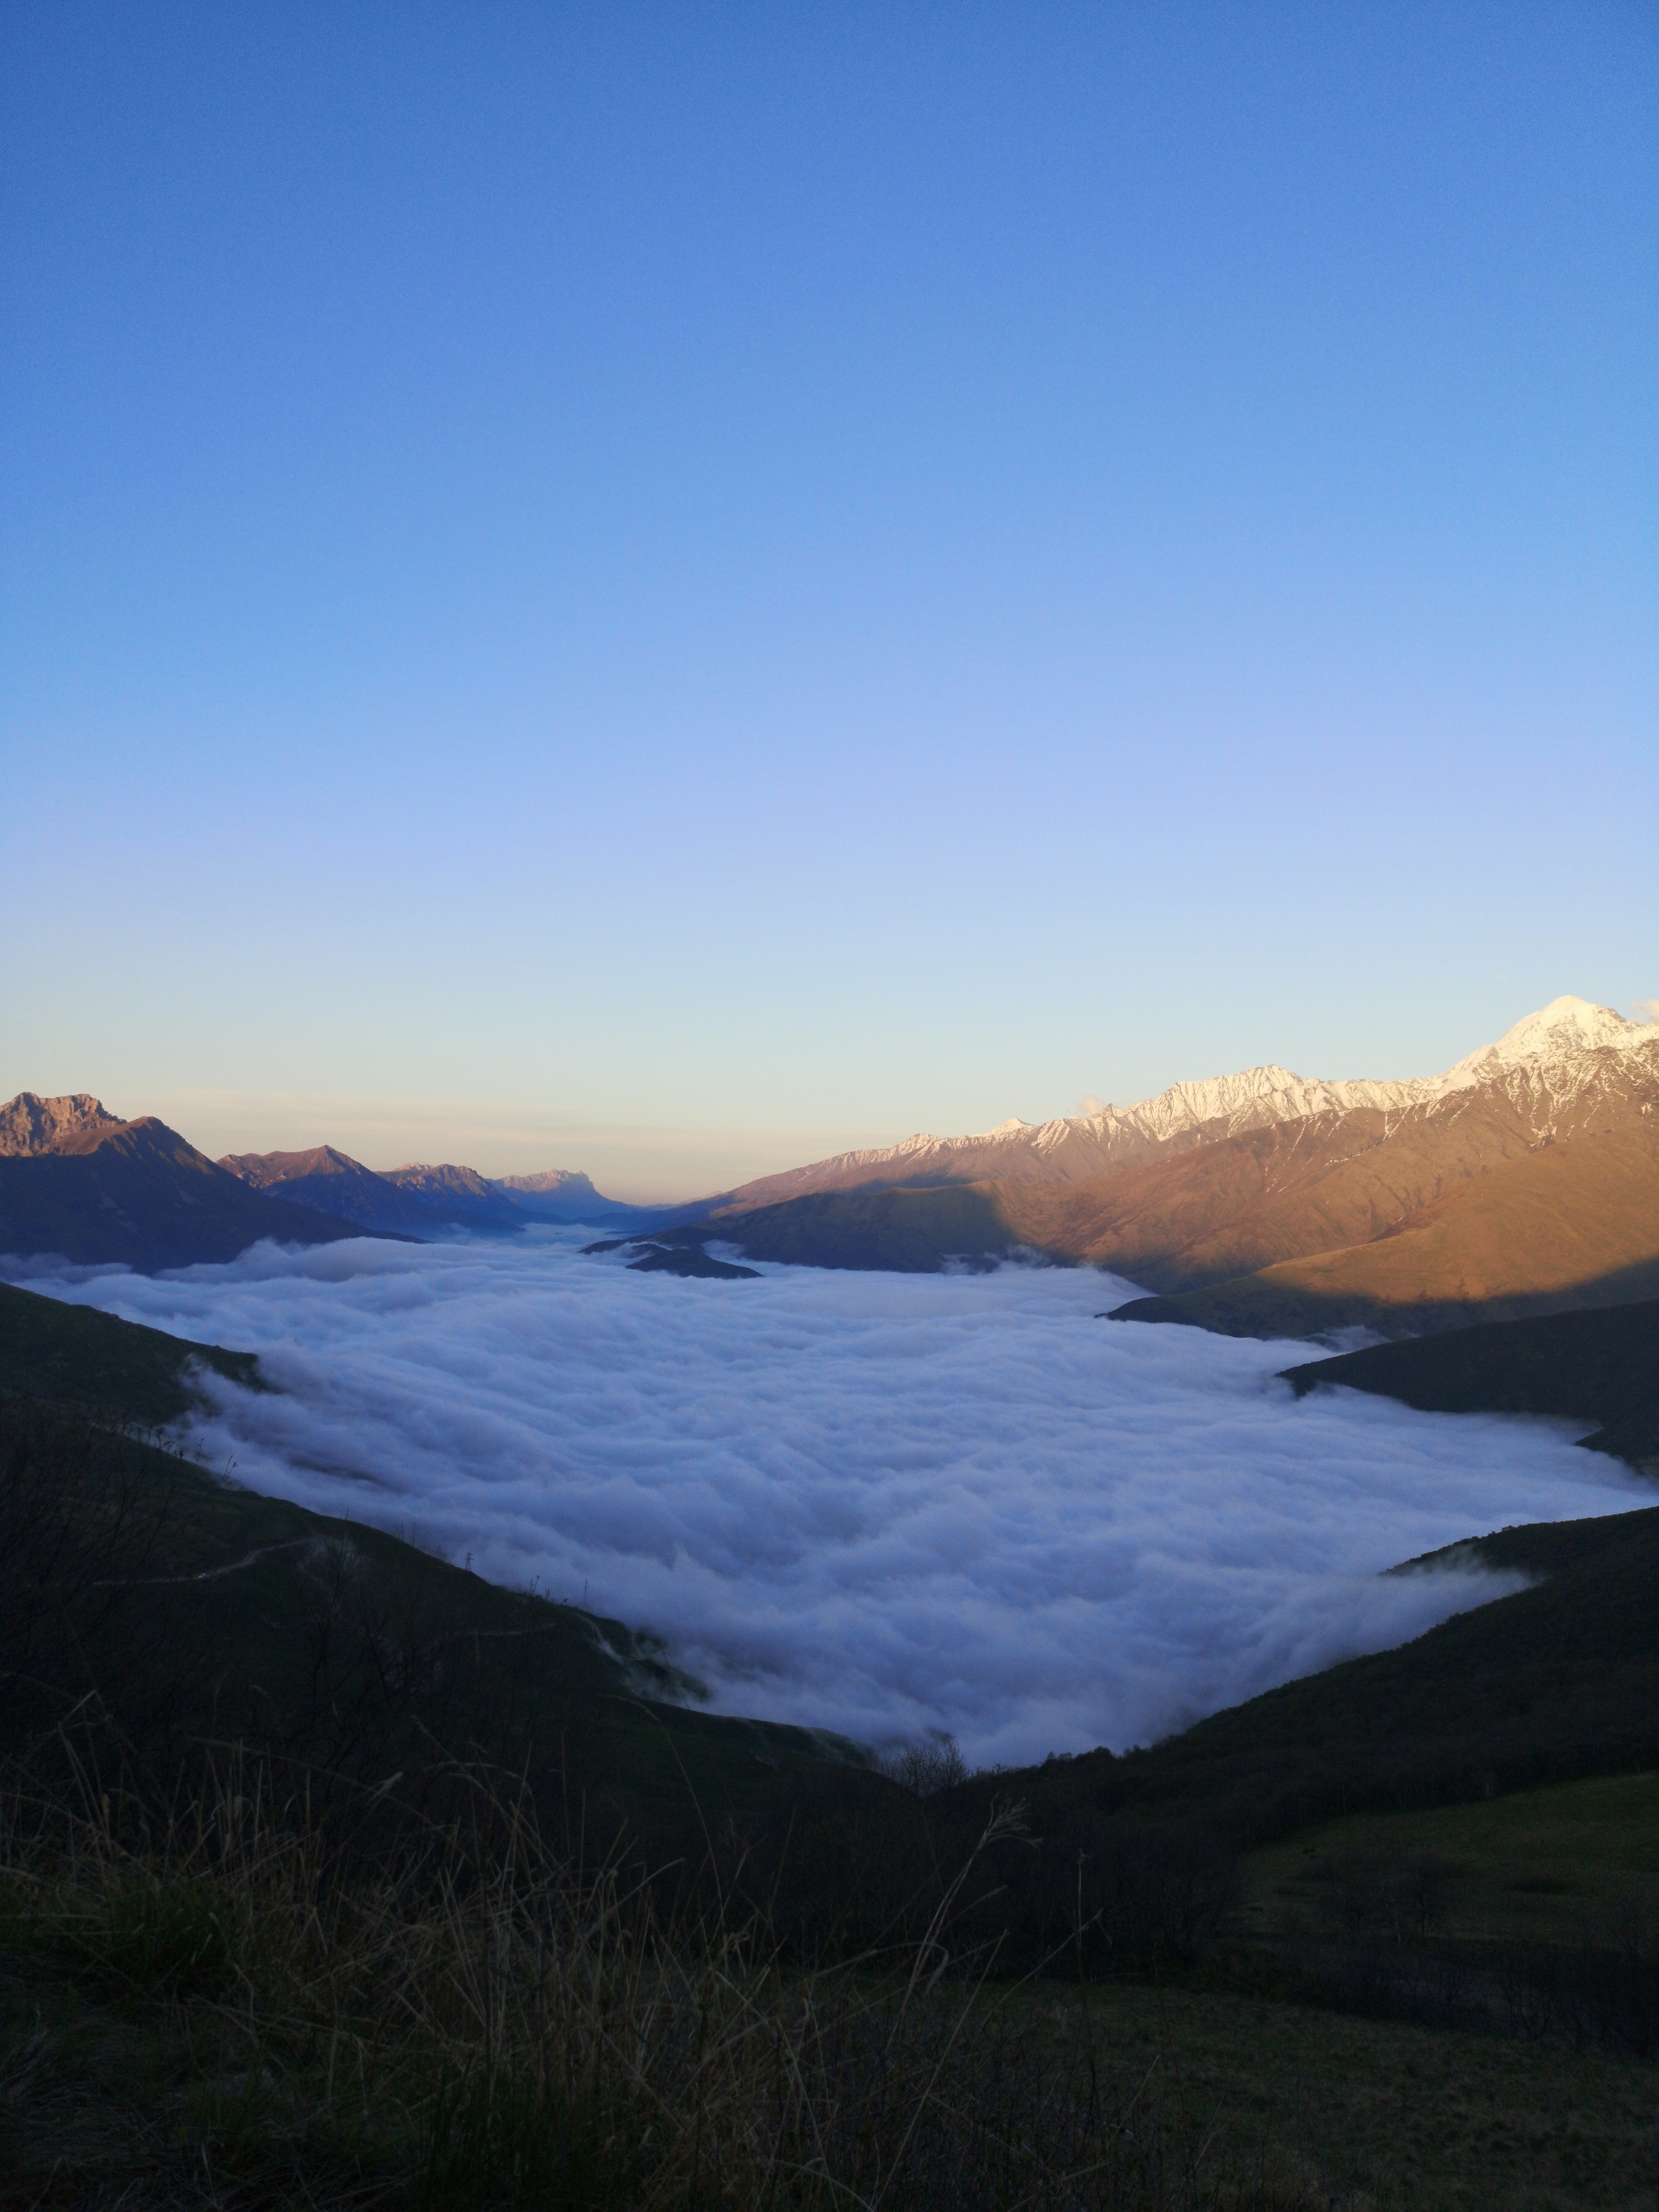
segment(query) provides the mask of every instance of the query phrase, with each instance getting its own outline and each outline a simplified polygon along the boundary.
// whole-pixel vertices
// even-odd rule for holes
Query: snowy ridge
[[[1631,1021],[1613,1010],[1565,995],[1514,1024],[1497,1042],[1477,1049],[1435,1081],[1438,1093],[1469,1087],[1529,1062],[1539,1062],[1540,1073],[1552,1067],[1568,1067],[1587,1053],[1607,1048],[1622,1052],[1638,1050],[1659,1041],[1659,1026]]]
[[[1152,1099],[1033,1125],[1012,1117],[989,1131],[945,1139],[921,1132],[896,1146],[850,1152],[744,1186],[738,1196],[750,1205],[824,1190],[944,1176],[950,1179],[1079,1180],[1155,1158],[1171,1147],[1220,1139],[1268,1126],[1359,1109],[1396,1114],[1489,1085],[1502,1090],[1542,1136],[1552,1133],[1559,1115],[1608,1076],[1608,1055],[1650,1054],[1659,1074],[1659,1026],[1633,1022],[1605,1007],[1571,996],[1558,999],[1438,1076],[1392,1080],[1309,1079],[1275,1065],[1173,1085]]]
[[[1034,1127],[1013,1119],[981,1136],[941,1141],[956,1145],[982,1144],[1016,1132],[1028,1134],[1038,1148],[1052,1147],[1069,1131],[1129,1129],[1158,1141],[1219,1121],[1234,1129],[1352,1109],[1398,1110],[1523,1069],[1547,1081],[1556,1072],[1571,1079],[1581,1072],[1583,1054],[1606,1048],[1631,1052],[1659,1044],[1659,1025],[1644,1025],[1576,997],[1564,996],[1514,1024],[1496,1043],[1480,1048],[1440,1076],[1394,1080],[1307,1079],[1273,1064],[1224,1076],[1176,1083],[1153,1098],[1120,1109],[1109,1104],[1091,1115],[1061,1118]],[[939,1140],[911,1139],[910,1146]]]

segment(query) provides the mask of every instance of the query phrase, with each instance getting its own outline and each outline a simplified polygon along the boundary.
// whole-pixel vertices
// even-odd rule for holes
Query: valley
[[[68,2174],[86,2203],[208,2154],[254,2191],[402,2189],[434,2142],[434,2087],[487,2064],[455,1993],[511,1956],[492,2051],[544,2050],[519,1938],[453,1902],[452,1869],[536,1927],[619,1928],[673,1999],[734,1926],[760,1969],[729,2048],[781,2050],[809,1984],[819,2033],[864,2051],[872,1998],[907,2024],[882,2076],[931,2113],[941,2065],[1005,2137],[1086,2142],[1130,2190],[1183,2174],[1191,2203],[1475,2206],[1493,2186],[1623,2212],[1648,2154],[1659,2002],[1649,1832],[1659,1753],[1658,1032],[1567,1000],[1437,1078],[1327,1084],[1263,1067],[1072,1121],[839,1158],[671,1210],[620,1206],[573,1169],[490,1178],[454,1164],[372,1170],[337,1147],[207,1158],[160,1121],[23,1092],[0,1115],[0,1652],[8,1768],[43,1811],[0,1852],[0,1994],[24,2088],[0,2113],[0,2157],[38,2190]],[[288,1975],[303,1945],[264,1940],[297,1899],[324,1926],[322,1868],[339,1901],[317,1969],[356,1997],[331,2015],[358,2053],[360,2096],[319,2071]],[[175,1803],[270,1806],[256,1846],[203,1849],[165,1824]],[[943,2187],[960,2150],[878,2103],[847,2144],[896,2143]],[[658,2073],[649,2094],[679,2143],[751,2106],[715,2107]],[[395,1892],[400,1933],[364,1954],[349,1931]],[[390,1959],[418,2034],[386,2034]],[[114,1809],[77,1826],[86,1774]],[[218,2080],[282,2084],[228,2108]],[[147,1897],[137,1943],[115,1899]]]

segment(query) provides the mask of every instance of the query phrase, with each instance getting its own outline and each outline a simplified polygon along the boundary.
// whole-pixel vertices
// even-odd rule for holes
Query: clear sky
[[[416,1152],[501,1169],[586,1165],[620,1194],[681,1194],[847,1143],[1036,1118],[1266,1059],[1327,1075],[1431,1072],[1565,990],[1626,1007],[1659,991],[1659,10],[1644,4],[1141,5],[68,6],[12,0],[0,15],[0,1091],[92,1089],[123,1112],[160,1110],[212,1150],[333,1139],[380,1165]]]

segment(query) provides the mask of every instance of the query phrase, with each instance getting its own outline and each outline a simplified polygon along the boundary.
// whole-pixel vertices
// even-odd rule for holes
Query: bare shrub
[[[935,1735],[924,1741],[907,1746],[880,1761],[882,1771],[921,1798],[933,1796],[967,1781],[970,1773],[953,1734]]]

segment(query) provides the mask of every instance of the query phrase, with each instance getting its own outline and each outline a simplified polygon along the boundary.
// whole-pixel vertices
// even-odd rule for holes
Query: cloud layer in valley
[[[1571,1443],[1569,1430],[1500,1417],[1430,1415],[1343,1391],[1294,1401],[1275,1373],[1307,1351],[1093,1318],[1128,1290],[1089,1271],[1009,1269],[981,1277],[909,1277],[776,1269],[742,1284],[641,1276],[552,1231],[515,1241],[414,1247],[359,1241],[288,1255],[262,1246],[234,1264],[150,1279],[113,1272],[32,1277],[35,1286],[190,1337],[257,1351],[279,1395],[254,1396],[219,1383],[192,1443],[255,1488],[408,1534],[500,1579],[542,1588],[668,1634],[721,1706],[890,1741],[949,1729],[978,1762],[1140,1741],[1334,1659],[1399,1642],[1495,1590],[1492,1579],[1465,1572],[1377,1578],[1400,1559],[1507,1522],[1616,1511],[1652,1501],[1652,1486]]]

